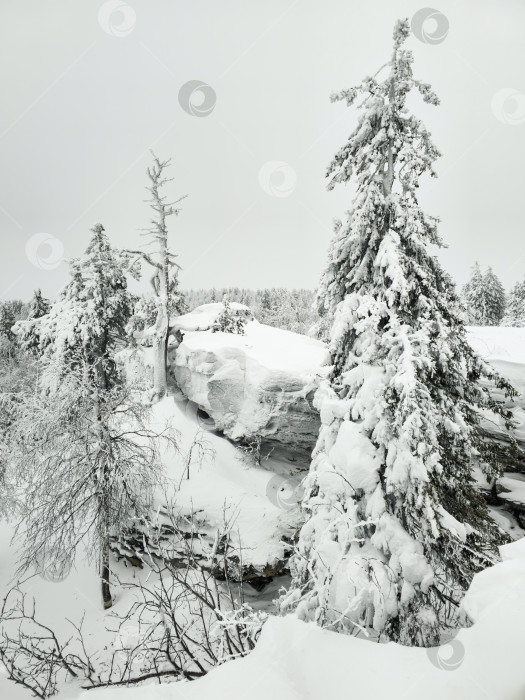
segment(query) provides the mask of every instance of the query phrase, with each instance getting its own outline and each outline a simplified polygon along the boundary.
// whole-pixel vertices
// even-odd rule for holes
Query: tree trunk
[[[167,391],[167,349],[169,328],[168,307],[168,292],[169,294],[168,267],[167,232],[159,239],[161,268],[159,269],[158,280],[157,313],[157,317],[155,326],[156,330],[154,341],[154,385],[155,397],[159,400],[165,396]],[[162,225],[165,226],[164,221],[164,217],[162,214]]]
[[[101,578],[102,590],[103,606],[105,610],[109,608],[114,604],[111,596],[109,578],[110,574],[109,563],[110,550],[109,545],[109,535],[106,531],[102,545],[101,558]]]

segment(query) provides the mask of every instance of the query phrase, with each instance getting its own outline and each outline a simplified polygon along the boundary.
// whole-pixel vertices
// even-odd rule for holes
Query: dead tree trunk
[[[151,227],[144,232],[157,243],[157,250],[150,254],[140,251],[127,251],[137,255],[155,269],[151,281],[156,300],[157,312],[153,342],[154,354],[154,393],[157,400],[161,399],[167,392],[167,351],[169,328],[169,292],[170,268],[179,267],[175,261],[175,255],[169,251],[168,238],[167,217],[173,214],[178,214],[180,210],[175,207],[186,195],[173,202],[167,202],[165,197],[160,192],[161,188],[171,180],[164,176],[164,171],[170,164],[170,160],[160,161],[153,153],[154,164],[146,170],[151,183],[148,189],[151,194],[150,205],[156,214],[151,221]]]

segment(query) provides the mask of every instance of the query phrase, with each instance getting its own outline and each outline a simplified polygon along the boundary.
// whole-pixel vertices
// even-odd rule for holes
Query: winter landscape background
[[[297,700],[347,696],[516,700],[525,694],[522,633],[525,620],[525,285],[521,201],[525,91],[522,86],[525,9],[517,0],[444,2],[436,9],[409,3],[290,2],[248,6],[237,3],[95,2],[78,7],[56,0],[45,4],[7,1],[0,7],[4,76],[0,213],[4,249],[0,269],[0,698],[268,698]]]

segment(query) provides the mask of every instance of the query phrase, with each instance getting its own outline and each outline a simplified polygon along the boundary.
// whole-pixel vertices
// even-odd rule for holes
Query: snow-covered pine
[[[228,295],[224,293],[223,300],[223,311],[219,314],[213,327],[213,332],[221,332],[237,334],[244,334],[245,319],[242,317],[234,314],[231,308]]]
[[[484,322],[486,315],[485,304],[486,300],[484,290],[484,277],[478,262],[476,261],[472,267],[469,279],[462,289],[462,293],[463,301],[466,307],[468,323],[481,326],[486,324]]]
[[[433,645],[439,641],[441,624],[454,621],[455,606],[476,572],[495,559],[502,534],[489,515],[483,497],[473,485],[472,469],[476,460],[490,473],[498,472],[479,429],[480,411],[504,411],[478,383],[481,376],[495,381],[511,394],[512,390],[472,351],[467,342],[454,285],[427,247],[443,245],[437,231],[437,219],[425,213],[418,204],[417,189],[421,174],[435,175],[432,163],[439,155],[425,126],[407,110],[408,93],[417,89],[425,102],[436,106],[439,100],[429,86],[412,77],[412,53],[402,47],[410,32],[408,20],[401,20],[394,28],[394,49],[386,77],[367,77],[359,86],[333,96],[351,105],[361,95],[359,123],[328,168],[329,189],[354,177],[358,190],[345,223],[337,225],[318,295],[332,323],[331,336],[332,372],[315,397],[323,421],[305,488],[303,506],[307,520],[301,531],[292,563],[293,583],[282,601],[282,610],[296,609],[299,617],[339,631],[365,634],[410,645]]]
[[[39,331],[45,350],[45,358],[55,360],[68,371],[73,358],[81,357],[88,366],[97,367],[97,372],[103,371],[105,376],[101,380],[107,389],[114,385],[116,378],[113,355],[126,338],[126,325],[132,312],[132,301],[128,288],[122,260],[111,247],[103,226],[98,224],[91,229],[92,236],[84,256],[70,262],[70,280],[61,293],[58,300],[51,306],[49,313],[41,318]]]
[[[473,325],[484,326],[494,326],[500,324],[505,312],[506,302],[505,292],[500,280],[490,266],[485,274],[483,274],[477,261],[473,266],[469,280],[464,286],[462,292],[464,301],[467,311],[468,322]]]
[[[517,282],[511,290],[508,297],[505,316],[503,318],[501,324],[502,326],[525,327],[525,279],[521,282]]]
[[[505,313],[506,305],[506,296],[505,291],[501,282],[490,266],[489,266],[483,278],[486,302],[485,305],[486,312],[485,325],[494,326],[500,325]]]
[[[35,355],[39,355],[41,351],[39,326],[40,326],[39,320],[46,315],[47,315],[51,307],[50,301],[43,297],[40,289],[36,289],[30,302],[27,317],[23,322],[19,322],[16,326],[16,332],[20,345],[24,351],[29,352]]]
[[[17,303],[12,301],[0,302],[0,339],[11,341],[15,340],[15,336],[12,329],[17,319]]]

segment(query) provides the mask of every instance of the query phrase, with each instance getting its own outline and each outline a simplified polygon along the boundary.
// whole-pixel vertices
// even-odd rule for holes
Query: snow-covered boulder
[[[185,332],[181,343],[175,351],[170,353],[170,369],[181,391],[212,418],[216,427],[231,439],[249,441],[258,436],[302,451],[311,452],[317,438],[320,424],[318,413],[312,402],[322,374],[326,372],[329,356],[326,346],[320,341],[301,335],[268,326],[253,321],[246,324],[244,335],[207,331]]]

